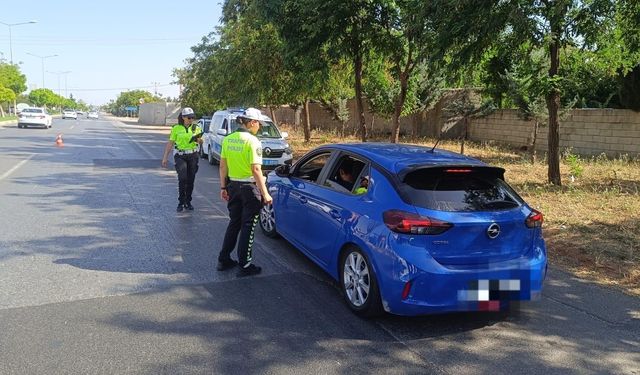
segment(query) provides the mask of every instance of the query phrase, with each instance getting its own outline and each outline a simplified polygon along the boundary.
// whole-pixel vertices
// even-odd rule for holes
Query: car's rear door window
[[[403,179],[403,187],[413,204],[424,208],[442,211],[486,211],[505,210],[515,208],[523,204],[522,200],[502,179],[497,169],[487,168],[435,168],[431,167],[418,169],[410,172]]]

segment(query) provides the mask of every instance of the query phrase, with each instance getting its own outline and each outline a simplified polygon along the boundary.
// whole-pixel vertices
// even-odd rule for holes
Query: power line
[[[160,84],[158,83],[157,85],[145,86],[128,87],[110,88],[69,88],[69,90],[78,91],[112,91],[125,90],[146,89],[162,87],[176,86],[176,84]]]

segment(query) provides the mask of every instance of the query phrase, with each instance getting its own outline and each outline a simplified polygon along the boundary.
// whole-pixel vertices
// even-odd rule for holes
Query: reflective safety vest
[[[191,138],[195,135],[201,133],[201,130],[196,126],[195,131],[191,132],[191,126],[187,127],[183,125],[177,124],[172,127],[169,139],[174,142],[177,150],[182,151],[187,151],[196,149],[198,146],[197,141],[191,142]]]
[[[240,128],[231,134],[225,137],[222,143],[221,158],[226,160],[228,168],[228,175],[231,180],[240,181],[253,181],[252,164],[262,164],[262,146],[261,141],[244,128]]]

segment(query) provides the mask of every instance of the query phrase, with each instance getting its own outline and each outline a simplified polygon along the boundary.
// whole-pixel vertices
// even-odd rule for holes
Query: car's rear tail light
[[[534,209],[529,215],[525,221],[526,226],[530,228],[532,228],[541,227],[543,223],[543,214],[540,212]]]
[[[412,284],[411,280],[410,282],[409,280],[405,285],[403,289],[401,298],[402,300],[406,300],[408,297],[411,290]]]
[[[470,169],[446,169],[445,172],[450,173],[469,173],[473,171]]]
[[[398,233],[413,234],[420,234],[433,235],[440,234],[451,228],[453,224],[407,212],[398,210],[390,210],[383,213],[383,219],[386,226],[391,230]]]

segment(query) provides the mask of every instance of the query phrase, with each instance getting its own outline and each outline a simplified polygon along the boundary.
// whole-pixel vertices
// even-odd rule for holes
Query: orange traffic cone
[[[57,147],[64,147],[63,139],[62,138],[62,134],[58,134],[56,138],[55,143]]]

